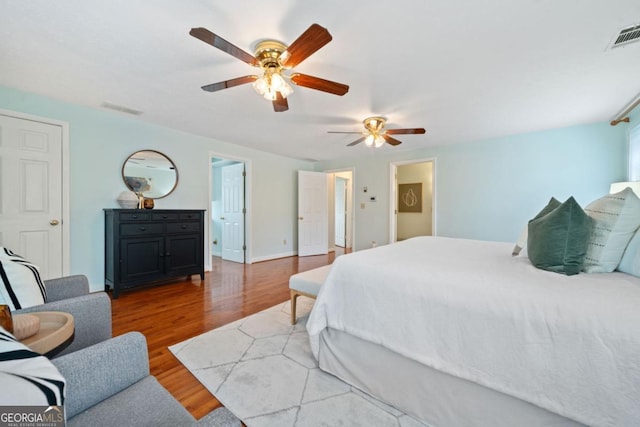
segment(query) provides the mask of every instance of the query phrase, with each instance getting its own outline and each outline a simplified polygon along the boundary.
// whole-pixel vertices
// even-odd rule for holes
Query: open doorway
[[[390,241],[394,242],[418,236],[428,236],[435,235],[435,184],[434,180],[435,174],[435,159],[425,159],[391,163],[391,202]]]
[[[211,214],[209,228],[209,245],[211,256],[224,260],[242,263],[247,262],[247,242],[248,238],[247,227],[247,201],[249,197],[247,185],[247,178],[248,166],[246,162],[241,160],[224,158],[211,155],[211,178],[210,182],[211,208]]]
[[[353,170],[349,170],[333,171],[328,173],[329,197],[329,250],[339,253],[348,253],[352,251],[353,245],[354,216],[353,215]]]

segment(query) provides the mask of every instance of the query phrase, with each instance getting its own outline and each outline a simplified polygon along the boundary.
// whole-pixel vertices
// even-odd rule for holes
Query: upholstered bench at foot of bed
[[[312,298],[316,298],[321,286],[324,282],[332,266],[330,265],[321,267],[296,274],[291,276],[289,282],[291,301],[291,323],[296,324],[296,298],[301,295]]]

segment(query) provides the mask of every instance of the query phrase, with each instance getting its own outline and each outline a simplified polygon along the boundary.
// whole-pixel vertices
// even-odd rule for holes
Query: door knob
[[[59,221],[55,219],[51,220],[50,221],[50,225],[55,226],[59,224]]]

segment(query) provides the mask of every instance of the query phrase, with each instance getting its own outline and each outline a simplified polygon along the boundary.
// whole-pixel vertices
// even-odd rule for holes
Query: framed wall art
[[[398,212],[411,212],[418,213],[422,212],[422,183],[407,183],[407,184],[398,184]]]

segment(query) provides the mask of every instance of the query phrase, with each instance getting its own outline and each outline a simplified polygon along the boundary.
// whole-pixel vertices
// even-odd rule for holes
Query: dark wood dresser
[[[113,298],[117,298],[120,290],[137,287],[178,277],[198,274],[204,280],[204,210],[176,210],[162,209],[152,210],[130,209],[104,209],[105,215],[105,289],[113,288]]]

